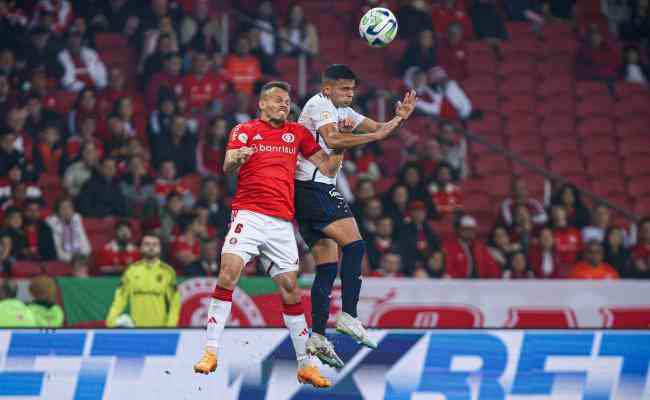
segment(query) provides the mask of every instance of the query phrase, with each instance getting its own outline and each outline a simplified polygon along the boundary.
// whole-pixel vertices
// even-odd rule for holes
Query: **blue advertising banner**
[[[304,400],[308,399],[477,400],[650,400],[650,332],[586,330],[568,331],[500,330],[374,330],[371,335],[379,342],[379,348],[373,351],[359,346],[346,337],[333,334],[332,339],[346,366],[338,371],[325,367],[320,367],[333,382],[331,389],[315,389],[299,384],[296,379],[296,362],[290,338],[283,329],[227,329],[222,342],[217,373],[207,376],[192,373],[192,365],[200,357],[204,339],[203,330],[76,330],[49,332],[0,330],[0,399],[72,399],[76,400],[127,399],[181,399]]]

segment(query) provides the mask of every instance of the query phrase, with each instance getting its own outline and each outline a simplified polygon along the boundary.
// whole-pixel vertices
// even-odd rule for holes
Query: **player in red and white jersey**
[[[259,101],[261,118],[236,126],[231,133],[223,167],[225,172],[238,172],[237,190],[232,205],[231,225],[222,250],[220,273],[208,314],[206,347],[203,357],[194,367],[195,372],[207,374],[216,370],[218,345],[232,308],[232,295],[244,266],[257,255],[266,271],[278,286],[284,303],[284,321],[290,333],[298,361],[298,381],[318,387],[329,387],[332,383],[321,375],[306,353],[306,345],[309,333],[301,302],[301,293],[297,286],[298,252],[292,222],[294,215],[294,180],[298,154],[313,163],[325,176],[334,176],[338,169],[338,159],[329,156],[323,151],[309,131],[300,124],[287,121],[290,108],[289,85],[283,82],[270,82],[262,88]]]

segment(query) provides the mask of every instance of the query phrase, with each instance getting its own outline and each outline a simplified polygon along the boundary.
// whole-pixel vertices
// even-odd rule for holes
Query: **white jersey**
[[[355,130],[360,125],[365,117],[350,107],[335,107],[332,101],[321,93],[317,93],[305,105],[299,117],[298,122],[309,130],[323,150],[329,155],[332,151],[318,132],[318,129],[325,125],[332,123],[337,124],[345,118],[349,117],[353,118]],[[305,181],[313,181],[335,185],[336,177],[331,178],[324,175],[320,172],[316,166],[304,158],[299,153],[296,174],[296,180]]]

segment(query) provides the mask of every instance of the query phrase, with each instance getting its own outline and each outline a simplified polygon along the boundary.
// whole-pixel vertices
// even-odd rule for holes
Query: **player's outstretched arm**
[[[342,161],[342,157],[336,154],[328,155],[324,150],[320,150],[316,153],[307,159],[317,167],[322,174],[331,178],[335,177],[340,167]]]
[[[248,159],[254,152],[254,149],[250,147],[242,147],[238,149],[227,150],[225,157],[223,168],[224,173],[231,173],[237,171]]]

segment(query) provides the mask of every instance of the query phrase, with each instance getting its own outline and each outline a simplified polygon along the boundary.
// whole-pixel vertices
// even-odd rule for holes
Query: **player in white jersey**
[[[343,311],[337,319],[336,329],[372,349],[378,347],[369,337],[357,316],[357,306],[361,285],[362,262],[365,252],[365,245],[349,206],[335,187],[336,177],[325,176],[304,158],[299,157],[296,173],[296,189],[295,193],[296,215],[302,237],[309,246],[317,266],[311,294],[312,306],[312,333],[307,344],[307,351],[331,366],[339,368],[344,365],[325,336],[325,329],[329,314],[330,296],[339,265],[339,246],[341,249],[340,271],[342,286]],[[403,101],[398,103],[395,117],[385,123],[379,123],[360,114],[351,108],[357,77],[347,66],[334,64],[323,72],[321,92],[312,97],[303,108],[298,121],[312,133],[325,152],[332,157],[339,157],[342,164],[343,150],[383,139],[390,135],[413,111],[416,99],[415,92],[407,92]]]

